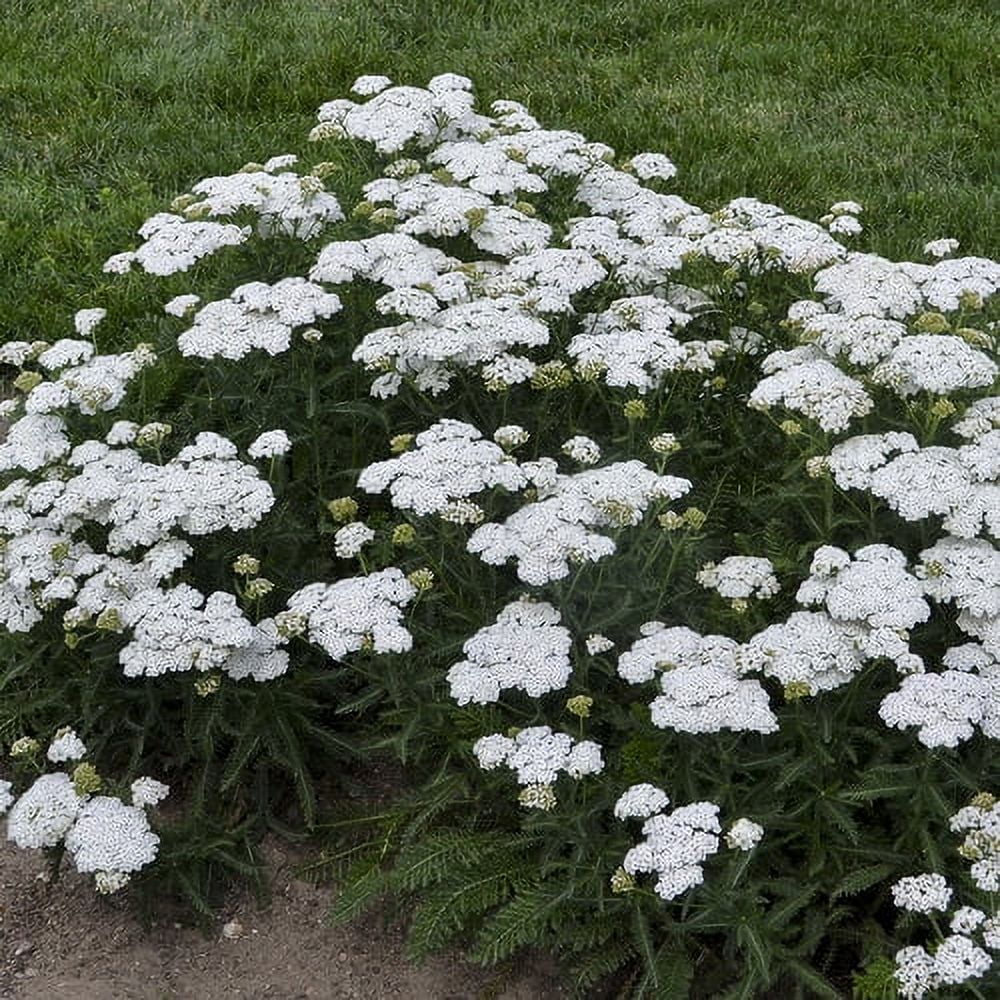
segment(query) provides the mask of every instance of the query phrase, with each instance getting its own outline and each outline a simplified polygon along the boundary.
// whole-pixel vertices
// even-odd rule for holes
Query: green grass
[[[64,336],[73,310],[102,302],[113,280],[99,271],[105,257],[130,245],[137,224],[203,175],[234,170],[248,160],[302,148],[318,103],[343,94],[360,72],[384,72],[397,81],[420,84],[445,69],[471,76],[482,99],[509,97],[525,101],[546,126],[575,128],[626,153],[663,149],[680,165],[676,191],[705,208],[739,195],[754,195],[815,219],[834,200],[853,197],[867,207],[862,248],[912,259],[929,237],[957,236],[966,252],[996,256],[998,243],[989,223],[1000,214],[995,182],[1000,34],[994,3],[947,0],[619,0],[225,0],[6,0],[0,21],[0,331],[7,339]]]

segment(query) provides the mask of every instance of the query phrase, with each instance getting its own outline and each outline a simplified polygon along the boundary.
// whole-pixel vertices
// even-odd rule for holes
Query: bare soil
[[[484,970],[453,956],[441,956],[418,966],[404,959],[401,929],[376,921],[347,928],[329,926],[325,915],[336,890],[311,884],[295,874],[301,860],[286,846],[270,842],[267,847],[273,880],[271,905],[261,910],[251,894],[233,897],[210,936],[198,929],[167,921],[146,929],[124,898],[97,896],[90,881],[68,869],[53,886],[45,880],[45,864],[40,852],[18,850],[0,840],[0,997],[4,1000],[343,1000],[406,998],[434,1000],[535,1000],[561,997],[553,971],[542,966]]]

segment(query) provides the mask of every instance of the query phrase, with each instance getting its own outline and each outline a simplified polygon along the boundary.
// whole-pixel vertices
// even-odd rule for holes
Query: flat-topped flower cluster
[[[446,72],[422,88],[361,76],[349,98],[324,103],[310,138],[330,158],[351,143],[353,159],[373,163],[354,205],[330,188],[343,165],[285,154],[201,181],[138,229],[138,245],[108,259],[106,272],[189,277],[193,291],[165,296],[156,337],[101,352],[119,318],[101,306],[78,311],[74,337],[0,345],[0,362],[17,370],[0,460],[0,624],[27,649],[57,634],[69,651],[111,647],[121,681],[163,691],[192,671],[201,698],[232,685],[290,684],[319,665],[354,669],[378,725],[413,733],[431,717],[461,721],[437,732],[493,795],[512,771],[519,789],[514,814],[559,854],[546,813],[594,836],[593,857],[621,859],[597,889],[627,906],[648,874],[661,906],[711,888],[724,843],[742,854],[725,878],[758,877],[758,897],[794,850],[804,804],[773,797],[784,787],[817,793],[783,750],[767,764],[767,747],[866,740],[922,761],[930,748],[962,763],[1000,733],[1000,419],[995,310],[1000,263],[980,256],[955,257],[955,239],[931,240],[922,264],[852,250],[862,206],[843,200],[816,223],[747,196],[708,212],[668,190],[678,170],[662,152],[627,157],[572,130],[544,128],[520,103],[503,99],[478,110],[469,79]],[[65,847],[79,867],[114,889],[157,853],[144,813],[163,787],[143,777],[133,787],[133,804],[80,789],[66,772],[45,773],[17,798],[0,782],[11,837],[22,847]],[[997,931],[986,912],[965,907],[935,954],[911,945],[897,954],[896,983],[903,997],[986,973]],[[977,892],[999,887],[996,809],[958,812]],[[897,878],[896,904],[923,914],[947,907],[941,873]],[[716,784],[691,760],[666,759],[679,750],[721,754]],[[53,763],[80,758],[77,734],[61,733],[48,752]],[[240,277],[219,290],[204,275],[233,258]],[[622,854],[620,820],[643,819],[642,838]],[[444,711],[419,715],[417,698],[438,698]],[[365,420],[392,430],[387,454]],[[291,266],[252,269],[269,254]],[[843,831],[850,821],[815,808]]]

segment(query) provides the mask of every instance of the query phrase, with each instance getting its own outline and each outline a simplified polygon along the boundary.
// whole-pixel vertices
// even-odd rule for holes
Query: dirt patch
[[[274,883],[270,907],[261,910],[251,895],[232,899],[212,935],[170,922],[146,930],[122,898],[96,896],[90,881],[67,870],[54,887],[43,880],[45,865],[39,852],[19,851],[0,840],[0,998],[7,1000],[224,1000],[363,1000],[400,997],[434,1000],[532,1000],[562,996],[550,969],[483,970],[452,956],[440,956],[418,967],[404,959],[401,931],[374,923],[348,928],[330,927],[324,918],[335,891],[315,886],[295,875],[298,859],[284,846],[269,843],[267,850]]]

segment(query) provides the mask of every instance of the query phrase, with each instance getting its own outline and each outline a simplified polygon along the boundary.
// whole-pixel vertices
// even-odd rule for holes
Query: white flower
[[[527,442],[530,437],[530,433],[524,428],[519,425],[512,424],[502,426],[497,428],[493,435],[494,441],[506,450],[509,451]]]
[[[564,442],[561,449],[566,455],[583,465],[594,465],[600,460],[601,454],[599,445],[588,437],[577,435]]]
[[[713,589],[723,597],[730,599],[745,599],[753,597],[764,599],[775,595],[780,589],[772,563],[768,559],[761,557],[729,556],[717,564],[707,563],[696,576],[697,582],[709,589]]]
[[[141,808],[154,806],[167,797],[170,791],[169,786],[145,775],[133,781],[130,787],[131,793],[132,805]]]
[[[670,814],[660,812],[647,819],[642,829],[645,839],[629,850],[622,863],[628,874],[655,873],[658,877],[654,889],[663,900],[671,900],[704,881],[703,862],[718,851],[720,826],[718,819],[718,806],[709,802],[697,802],[674,809]]]
[[[248,446],[248,455],[254,459],[271,458],[285,454],[291,449],[291,442],[285,430],[273,430],[262,433]]]
[[[599,773],[604,765],[600,746],[592,741],[575,741],[566,733],[555,733],[547,726],[537,726],[520,730],[512,739],[496,734],[480,738],[472,749],[483,769],[491,770],[504,763],[517,773],[517,780],[520,785],[552,785],[560,773],[565,773],[576,779],[591,774]]]
[[[52,763],[58,763],[77,760],[83,757],[87,752],[86,746],[77,736],[74,730],[68,728],[59,731],[48,748],[46,756]]]
[[[933,957],[921,946],[910,946],[899,950],[895,956],[895,977],[901,996],[907,1000],[920,1000],[940,983],[935,970]]]
[[[976,930],[986,919],[986,914],[980,910],[966,905],[956,910],[952,917],[950,928],[955,934],[969,934]]]
[[[960,244],[958,240],[953,238],[940,238],[935,240],[930,241],[924,245],[923,250],[925,254],[939,259],[947,256],[957,250]]]
[[[745,851],[753,850],[762,838],[764,831],[764,827],[743,816],[735,821],[725,835],[725,839],[728,847]]]
[[[941,984],[959,984],[982,977],[992,966],[992,959],[984,950],[975,945],[971,939],[961,934],[952,934],[944,939],[934,954],[934,972]]]
[[[444,511],[452,501],[464,499],[498,485],[512,492],[527,486],[527,477],[515,462],[507,456],[499,445],[483,439],[479,431],[469,424],[445,418],[416,436],[415,448],[395,458],[371,464],[363,469],[358,479],[358,486],[371,494],[389,490],[394,508],[425,514]]]
[[[374,539],[376,533],[362,522],[355,521],[341,527],[334,536],[334,544],[335,554],[341,558],[352,558],[357,555],[366,544]]]
[[[652,815],[663,811],[670,802],[668,795],[661,789],[649,783],[641,783],[630,786],[619,798],[614,805],[614,816],[621,820],[629,818],[647,818]]]
[[[127,805],[116,798],[108,796],[96,796],[83,805],[75,822],[65,837],[66,848],[79,872],[134,872],[155,860],[160,838],[151,831],[146,814],[139,808]]]
[[[342,579],[332,584],[313,583],[294,593],[288,601],[288,609],[305,617],[307,624],[309,641],[318,644],[334,660],[343,659],[348,653],[360,650],[368,637],[374,653],[405,652],[412,648],[412,636],[402,623],[403,609],[416,595],[416,590],[399,569],[391,567],[367,576]]]
[[[608,651],[614,648],[614,642],[604,635],[597,633],[593,633],[586,638],[585,644],[587,651],[590,655],[595,656]]]
[[[907,911],[928,914],[933,912],[946,910],[952,895],[952,890],[943,876],[935,873],[900,878],[892,887],[893,900],[896,907]]]
[[[466,659],[453,665],[447,675],[452,697],[461,705],[470,703],[483,704],[497,701],[504,690],[518,688],[533,698],[566,686],[572,670],[570,658],[571,636],[567,629],[559,624],[559,612],[548,603],[521,600],[507,605],[497,616],[495,624],[482,628],[462,646]]]
[[[22,849],[52,847],[60,841],[76,820],[83,801],[77,794],[69,775],[61,772],[42,775],[18,798],[7,815],[7,837]]]
[[[391,79],[385,76],[373,75],[364,75],[358,77],[350,88],[352,92],[361,96],[374,96],[393,84]]]
[[[633,170],[637,176],[644,180],[654,178],[669,180],[677,174],[677,168],[667,156],[657,153],[641,153],[631,158],[630,163]]]
[[[201,300],[200,296],[193,294],[182,294],[170,299],[164,306],[164,312],[173,316],[183,318],[193,312]]]
[[[15,797],[12,792],[12,782],[0,779],[0,815],[5,814],[10,807],[15,802]]]

